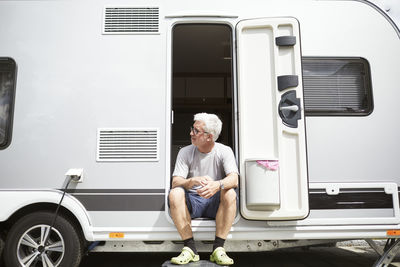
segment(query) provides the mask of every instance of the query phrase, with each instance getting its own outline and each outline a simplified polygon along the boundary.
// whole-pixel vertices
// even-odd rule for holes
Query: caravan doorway
[[[214,113],[219,116],[223,123],[221,135],[217,141],[229,146],[235,151],[234,146],[233,101],[232,58],[232,28],[224,24],[177,24],[172,31],[172,103],[173,115],[171,157],[171,175],[174,169],[176,158],[180,148],[190,144],[190,128],[193,123],[193,115],[200,112]]]

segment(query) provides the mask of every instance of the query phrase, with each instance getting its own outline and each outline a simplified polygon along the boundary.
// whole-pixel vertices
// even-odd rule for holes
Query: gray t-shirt
[[[238,170],[233,152],[231,148],[220,143],[215,143],[215,144],[211,152],[207,153],[201,153],[194,144],[181,148],[178,154],[174,169],[173,176],[179,176],[185,178],[189,178],[199,176],[208,176],[215,180],[221,180],[231,173],[238,173]],[[202,186],[196,186],[189,190],[194,192]]]

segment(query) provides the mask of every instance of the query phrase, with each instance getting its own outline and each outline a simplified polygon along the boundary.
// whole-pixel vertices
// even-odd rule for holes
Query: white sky
[[[370,0],[370,2],[374,3],[385,11],[387,12],[387,13],[393,20],[397,25],[400,29],[400,0]]]

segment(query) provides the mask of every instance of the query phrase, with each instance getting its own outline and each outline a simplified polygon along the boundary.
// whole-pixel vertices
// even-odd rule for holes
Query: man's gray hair
[[[205,126],[204,127],[204,131],[209,133],[213,135],[213,141],[217,140],[221,132],[222,128],[222,122],[218,117],[218,116],[214,114],[202,113],[198,113],[194,115],[194,121],[200,121],[204,122]]]

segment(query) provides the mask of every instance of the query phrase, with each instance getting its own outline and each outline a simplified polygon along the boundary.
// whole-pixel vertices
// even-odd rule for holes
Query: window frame
[[[371,73],[370,65],[368,60],[362,57],[336,57],[314,56],[302,56],[303,81],[304,108],[304,113],[306,117],[327,117],[331,116],[346,117],[362,117],[369,116],[373,112],[374,108],[373,93]],[[343,60],[357,62],[362,63],[364,66],[365,75],[364,76],[364,81],[367,99],[367,108],[363,111],[339,111],[335,110],[329,111],[322,110],[318,111],[311,111],[307,110],[305,105],[306,99],[306,93],[304,81],[304,60]]]
[[[8,62],[13,65],[13,69],[11,69],[11,72],[13,72],[13,85],[11,91],[10,101],[9,116],[6,123],[5,132],[5,137],[4,141],[0,144],[0,150],[3,150],[7,148],[11,143],[12,138],[13,120],[14,116],[15,98],[16,93],[17,73],[17,64],[15,60],[13,58],[9,57],[0,57],[0,64],[5,61],[5,62],[9,61]]]

